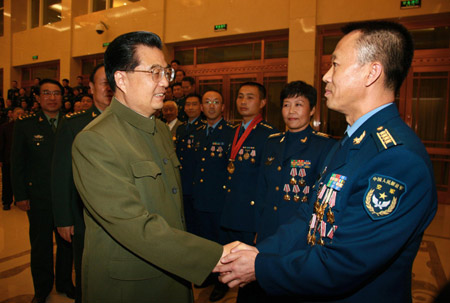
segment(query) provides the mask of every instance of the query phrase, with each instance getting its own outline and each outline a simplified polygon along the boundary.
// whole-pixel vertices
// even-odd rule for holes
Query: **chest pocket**
[[[158,165],[154,162],[150,161],[140,161],[142,162],[138,162],[131,164],[132,171],[135,178],[151,177],[154,179],[156,179],[158,175],[161,175],[161,170]]]

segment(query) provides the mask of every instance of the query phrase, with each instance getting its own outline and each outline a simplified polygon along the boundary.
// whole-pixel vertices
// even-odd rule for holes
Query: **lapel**
[[[372,134],[379,126],[383,126],[386,122],[399,115],[396,106],[392,104],[372,116],[358,128],[352,136],[345,143],[341,148],[337,147],[337,151],[336,151],[334,156],[332,156],[328,166],[328,171],[335,170],[341,167],[346,164],[349,160],[353,158],[358,151],[362,148]],[[340,144],[340,141],[335,144]]]
[[[284,151],[286,147],[286,139],[284,140],[283,149],[281,156],[283,157],[283,162],[290,159],[291,158],[295,155],[301,154],[302,152],[309,143],[311,139],[312,130],[314,130],[309,126],[304,130],[302,131],[298,134],[294,134],[299,137],[296,142],[292,142],[292,144],[294,144],[296,148],[294,149],[290,149],[287,154]]]
[[[52,130],[49,122],[43,111],[41,111],[37,113],[37,115],[38,127],[42,133],[44,133],[46,136],[53,135],[53,131]],[[58,120],[58,127],[60,124],[60,120]],[[61,114],[59,118],[61,118],[62,115]]]

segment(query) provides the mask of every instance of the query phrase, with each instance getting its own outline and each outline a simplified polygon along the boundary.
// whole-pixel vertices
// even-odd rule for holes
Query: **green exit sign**
[[[36,56],[35,54],[33,57],[32,55],[32,60],[37,60],[38,58],[37,54]]]
[[[403,1],[403,0],[399,3],[401,4],[401,9],[414,8],[420,8],[421,6],[421,0],[415,0]]]
[[[107,43],[103,43],[103,47],[108,47],[110,43],[111,42],[105,42]]]
[[[227,29],[227,24],[218,24],[220,25],[215,25],[214,27],[214,31],[226,31]]]

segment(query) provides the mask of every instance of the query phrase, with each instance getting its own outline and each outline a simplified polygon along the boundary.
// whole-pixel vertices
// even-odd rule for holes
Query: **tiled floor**
[[[26,214],[14,206],[10,211],[0,210],[0,303],[29,303],[33,296],[33,287],[29,265],[30,249],[28,237],[28,223]],[[435,219],[427,230],[413,268],[413,292],[414,302],[432,302],[436,292],[450,277],[450,205],[440,204]],[[194,290],[196,303],[207,303],[212,287]],[[53,291],[47,299],[47,303],[64,303],[73,301],[64,296]],[[221,302],[235,302],[237,290],[232,288]]]

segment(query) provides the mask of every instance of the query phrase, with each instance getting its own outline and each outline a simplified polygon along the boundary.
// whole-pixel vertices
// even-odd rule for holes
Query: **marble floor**
[[[11,210],[7,211],[0,210],[0,303],[30,303],[33,296],[33,287],[29,265],[30,249],[28,234],[28,221],[25,213],[13,206]],[[450,205],[440,204],[438,208],[438,212],[434,220],[425,233],[421,247],[413,267],[413,291],[414,303],[425,302],[432,302],[435,295],[450,277]],[[195,303],[207,303],[212,287],[201,289],[194,289]],[[65,303],[74,301],[53,290],[46,303]],[[223,300],[219,301],[230,303],[235,301],[238,289],[231,289]]]

